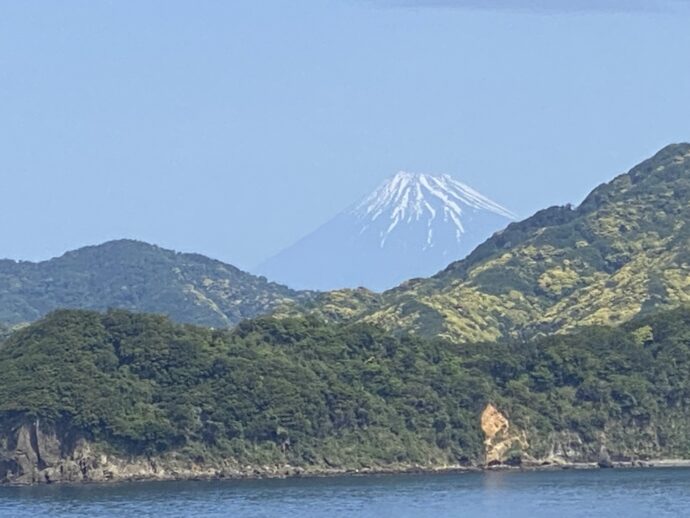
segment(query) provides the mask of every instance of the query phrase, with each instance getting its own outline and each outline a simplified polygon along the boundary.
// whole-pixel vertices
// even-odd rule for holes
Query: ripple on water
[[[429,516],[439,518],[447,516],[533,518],[557,516],[561,518],[599,516],[640,517],[652,516],[656,518],[686,516],[690,511],[690,469],[648,469],[644,470],[606,470],[515,473],[497,472],[461,474],[398,475],[251,481],[195,482],[153,482],[105,485],[63,486],[45,486],[22,488],[0,487],[0,516],[21,518],[42,516],[61,517],[81,516],[100,517],[129,515],[139,517],[217,516],[270,517],[279,516],[320,517],[326,515],[330,518],[344,516],[381,517]]]

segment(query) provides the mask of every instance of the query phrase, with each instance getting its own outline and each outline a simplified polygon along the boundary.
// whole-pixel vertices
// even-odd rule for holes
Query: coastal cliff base
[[[64,437],[49,427],[41,427],[39,422],[21,424],[0,438],[0,483],[18,485],[65,483],[93,483],[139,481],[236,479],[251,478],[281,478],[285,477],[428,472],[458,472],[487,470],[523,470],[652,467],[690,467],[690,460],[680,459],[655,460],[650,457],[634,458],[602,445],[585,444],[576,433],[551,434],[547,454],[538,457],[531,454],[528,434],[512,425],[508,418],[493,405],[488,405],[481,416],[481,426],[485,436],[485,452],[483,461],[455,464],[378,464],[362,467],[329,465],[325,463],[294,467],[288,463],[271,465],[245,464],[221,455],[196,460],[181,452],[171,452],[160,455],[125,455],[107,452],[105,448],[82,438]]]

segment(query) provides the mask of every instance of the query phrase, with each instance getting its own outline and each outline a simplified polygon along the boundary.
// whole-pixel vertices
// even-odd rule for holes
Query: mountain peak
[[[370,224],[382,220],[388,222],[388,226],[381,234],[380,246],[385,247],[388,236],[403,223],[425,220],[429,229],[426,241],[427,246],[433,246],[433,226],[437,219],[449,224],[454,228],[456,240],[460,241],[467,230],[463,221],[467,212],[485,211],[513,221],[517,218],[512,212],[463,183],[446,174],[438,175],[400,171],[380,185],[376,190],[366,197],[351,212],[363,222],[362,232],[366,232]]]
[[[352,288],[362,286],[375,290],[390,288],[409,278],[432,275],[451,262],[462,258],[483,241],[515,219],[512,212],[450,176],[399,171],[362,200],[295,244],[264,263],[259,269],[260,273],[295,287],[314,289]]]
[[[366,320],[391,329],[411,330],[421,335],[449,337],[460,342],[493,340],[504,337],[567,331],[586,325],[618,325],[639,315],[690,302],[690,144],[678,144],[666,147],[629,171],[594,189],[579,207],[550,207],[519,223],[514,223],[482,244],[464,260],[453,263],[439,275],[403,285],[360,309]],[[329,303],[328,314],[339,314],[337,303]],[[354,304],[345,298],[344,308],[350,309]]]
[[[381,184],[377,189],[367,196],[357,205],[355,212],[365,212],[370,215],[379,213],[375,210],[383,205],[394,205],[400,207],[408,206],[415,208],[415,213],[429,211],[425,203],[435,199],[443,202],[446,207],[461,215],[463,206],[467,209],[475,209],[486,210],[503,216],[509,219],[516,219],[516,215],[509,210],[447,174],[432,174],[400,171]]]

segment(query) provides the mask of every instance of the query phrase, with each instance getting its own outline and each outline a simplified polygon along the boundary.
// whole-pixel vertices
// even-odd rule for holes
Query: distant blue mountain
[[[362,286],[377,291],[388,289],[407,279],[432,275],[452,262],[462,258],[497,231],[503,228],[515,218],[513,213],[464,184],[446,175],[439,176],[400,172],[382,184],[378,189],[313,232],[259,266],[257,273],[295,288],[325,290]]]

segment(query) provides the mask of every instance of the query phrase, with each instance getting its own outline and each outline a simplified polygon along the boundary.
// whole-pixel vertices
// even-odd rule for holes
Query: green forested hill
[[[232,331],[218,331],[175,324],[163,317],[115,311],[104,314],[64,310],[15,333],[0,349],[0,428],[6,433],[23,423],[39,419],[45,428],[53,424],[67,436],[83,435],[125,453],[151,455],[173,450],[231,456],[247,463],[278,462],[284,457],[280,447],[289,444],[288,459],[297,464],[322,463],[358,465],[374,460],[443,459],[438,446],[458,456],[480,454],[482,439],[474,422],[484,397],[481,380],[458,373],[458,360],[446,345],[429,345],[413,338],[392,338],[369,326],[326,326],[315,320],[261,320],[243,322]]]
[[[12,335],[0,349],[0,479],[11,480],[26,467],[20,432],[28,425],[36,437],[52,435],[36,447],[36,470],[47,469],[49,446],[66,458],[79,440],[88,440],[90,458],[102,451],[124,459],[136,454],[161,459],[172,451],[197,465],[229,458],[243,466],[282,465],[340,468],[382,467],[410,463],[428,467],[458,464],[483,464],[491,458],[504,462],[523,462],[527,459],[597,461],[603,448],[615,459],[681,458],[690,456],[690,310],[681,309],[634,320],[620,328],[589,328],[575,335],[557,335],[534,342],[469,344],[461,348],[449,343],[402,336],[394,338],[368,325],[326,325],[317,320],[278,320],[267,318],[242,323],[234,331],[216,331],[172,323],[163,317],[114,311],[104,314],[82,311],[60,311]],[[486,419],[509,420],[499,437],[487,436]]]
[[[496,234],[467,257],[431,278],[413,280],[381,295],[359,289],[320,294],[297,292],[199,255],[177,253],[135,241],[117,241],[81,249],[44,263],[0,261],[0,322],[12,324],[34,320],[57,308],[80,308],[102,310],[113,307],[168,315],[177,321],[220,327],[277,310],[294,314],[309,311],[327,320],[371,323],[390,331],[409,331],[428,337],[441,336],[458,343],[568,331],[580,326],[621,324],[638,314],[690,302],[690,144],[671,145],[629,172],[595,189],[579,207],[551,207]]]
[[[629,172],[594,190],[579,207],[551,207],[496,234],[464,260],[454,263],[432,278],[411,281],[378,297],[365,297],[359,292],[355,298],[346,292],[330,294],[313,311],[327,318],[341,318],[377,324],[391,330],[408,330],[427,336],[441,335],[458,342],[497,339],[501,337],[571,330],[578,326],[620,324],[641,313],[690,301],[690,144],[670,145]]]
[[[231,266],[197,254],[182,254],[137,241],[121,240],[71,251],[58,258],[39,263],[0,260],[0,322],[11,324],[33,321],[58,308],[77,308],[101,310],[118,308],[166,314],[177,321],[220,327],[235,324],[241,320],[269,312],[287,301],[301,301],[309,298],[310,294],[296,291],[251,275]]]

